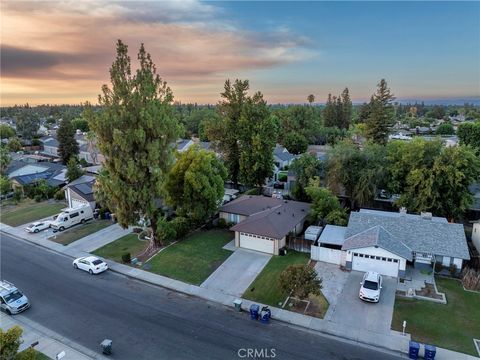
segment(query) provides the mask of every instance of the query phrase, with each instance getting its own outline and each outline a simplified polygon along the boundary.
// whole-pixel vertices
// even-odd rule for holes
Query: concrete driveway
[[[395,298],[395,293],[397,285],[397,279],[391,277],[383,276],[383,280],[382,291],[379,303],[368,303],[359,299],[358,294],[360,286],[364,273],[362,272],[353,271],[349,274],[342,291],[338,297],[336,305],[332,312],[329,320],[337,323],[384,334],[390,334],[391,323]]]
[[[327,312],[324,318],[329,321],[336,307],[338,299],[343,290],[345,284],[350,274],[350,273],[346,271],[342,271],[338,265],[328,263],[320,261],[316,263],[315,267],[318,277],[322,279],[322,292],[325,297],[329,303],[329,307]]]
[[[270,259],[272,255],[262,253],[243,249],[238,249],[200,285],[202,287],[212,289],[234,296],[240,297],[263,269]]]

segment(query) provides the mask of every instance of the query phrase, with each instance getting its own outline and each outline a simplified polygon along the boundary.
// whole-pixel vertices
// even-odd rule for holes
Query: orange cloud
[[[102,84],[108,83],[108,70],[114,58],[115,42],[120,38],[129,45],[132,61],[141,42],[145,43],[146,50],[151,53],[159,73],[173,89],[177,99],[184,101],[216,102],[224,80],[234,74],[257,69],[266,69],[301,60],[311,55],[308,49],[308,39],[293,36],[286,30],[263,34],[240,30],[232,24],[217,20],[218,11],[215,7],[192,0],[185,1],[136,3],[82,1],[70,2],[8,2],[2,6],[2,72],[1,105],[29,102],[33,104],[95,101]]]

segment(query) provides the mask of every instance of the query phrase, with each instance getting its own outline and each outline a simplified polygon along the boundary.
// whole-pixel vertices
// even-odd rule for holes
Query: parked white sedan
[[[51,221],[46,220],[48,221],[36,222],[35,222],[29,225],[24,230],[30,233],[37,233],[40,231],[46,230],[46,229],[50,228],[51,222]]]
[[[363,281],[359,284],[361,285],[360,289],[359,294],[360,299],[365,301],[372,302],[379,302],[382,286],[382,276],[377,273],[372,271],[368,271],[368,272],[364,274]]]
[[[109,268],[108,267],[107,263],[102,260],[98,258],[93,256],[88,256],[90,257],[84,257],[78,258],[73,261],[73,267],[76,269],[80,269],[88,272],[92,275],[94,274],[98,274],[107,270]]]

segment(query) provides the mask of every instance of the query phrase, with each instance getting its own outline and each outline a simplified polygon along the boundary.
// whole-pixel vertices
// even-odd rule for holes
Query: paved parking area
[[[342,271],[338,265],[328,263],[324,262],[317,262],[315,269],[318,275],[318,277],[322,279],[322,292],[325,297],[329,303],[329,308],[324,318],[329,321],[333,313],[337,304],[338,299],[343,290],[345,284],[350,274],[350,273],[346,271]]]
[[[348,275],[342,291],[338,297],[336,305],[332,312],[329,321],[362,329],[367,329],[374,332],[385,334],[389,334],[390,332],[397,282],[396,278],[383,276],[383,280],[382,291],[379,303],[371,303],[365,302],[359,299],[358,294],[360,286],[364,273],[363,272],[352,271]]]
[[[262,253],[243,249],[237,249],[224,263],[217,268],[215,272],[210,275],[201,285],[201,287],[219,291],[233,296],[240,297],[263,269],[270,259],[272,255]]]

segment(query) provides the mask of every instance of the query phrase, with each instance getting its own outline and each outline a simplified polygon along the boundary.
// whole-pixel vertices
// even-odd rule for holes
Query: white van
[[[53,222],[51,223],[51,227],[55,230],[62,231],[72,226],[80,223],[84,223],[88,220],[93,219],[93,211],[89,205],[85,205],[80,207],[63,209],[61,213],[55,217]]]

